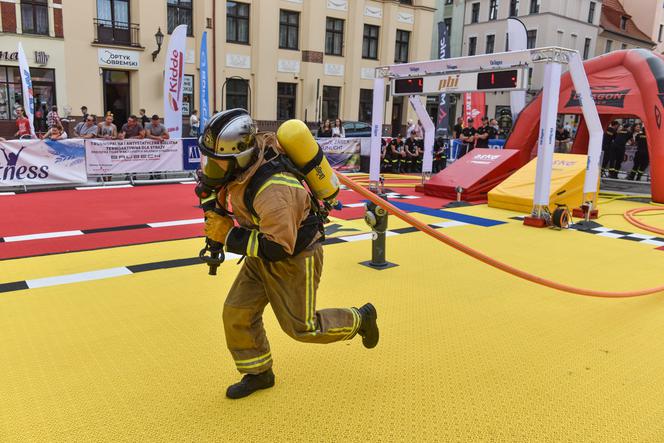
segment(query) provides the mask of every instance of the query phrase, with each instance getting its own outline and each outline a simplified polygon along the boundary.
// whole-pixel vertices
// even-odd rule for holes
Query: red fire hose
[[[479,251],[469,247],[443,234],[395,207],[372,192],[357,184],[352,180],[340,173],[337,174],[341,182],[354,191],[371,201],[384,208],[391,214],[397,217],[421,231],[469,256],[481,261],[486,264],[520,278],[550,288],[570,293],[587,296],[609,298],[623,298],[643,296],[664,291],[664,285],[630,291],[603,291],[576,287],[553,281],[527,272],[497,260]]]

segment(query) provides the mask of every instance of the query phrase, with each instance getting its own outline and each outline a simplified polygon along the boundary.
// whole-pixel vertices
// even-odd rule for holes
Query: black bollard
[[[365,222],[372,228],[372,247],[371,260],[360,263],[371,268],[380,270],[390,268],[398,265],[386,261],[386,233],[388,225],[388,211],[372,202],[366,202]],[[386,194],[376,194],[383,199],[387,200]]]

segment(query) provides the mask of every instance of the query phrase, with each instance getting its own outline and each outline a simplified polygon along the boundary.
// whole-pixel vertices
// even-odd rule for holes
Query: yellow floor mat
[[[416,233],[388,238],[388,258],[400,266],[379,272],[356,264],[369,258],[369,241],[327,245],[318,307],[356,306],[370,300],[378,307],[381,341],[376,349],[364,350],[359,340],[322,346],[297,343],[283,333],[268,307],[265,320],[275,359],[276,387],[237,402],[224,399],[225,386],[239,379],[225,347],[220,314],[223,300],[239,267],[231,262],[222,265],[219,277],[209,277],[203,265],[156,271],[115,278],[0,294],[0,441],[443,441],[603,441],[661,441],[664,431],[664,350],[660,339],[664,334],[664,294],[628,300],[604,300],[565,294],[518,280]],[[563,282],[599,288],[629,289],[663,283],[664,252],[639,244],[575,232],[526,228],[515,222],[489,228],[461,226],[444,232],[512,264]],[[13,280],[191,256],[201,243],[195,239],[0,262],[0,275],[11,268]],[[503,212],[474,206],[457,210],[500,220]]]

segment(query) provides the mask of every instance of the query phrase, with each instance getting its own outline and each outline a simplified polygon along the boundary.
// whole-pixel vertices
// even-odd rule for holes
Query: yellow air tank
[[[333,205],[335,204],[334,200],[339,191],[339,181],[328,161],[322,152],[305,123],[296,119],[292,119],[283,123],[277,131],[277,139],[287,155],[296,167],[303,172],[309,187],[317,198],[327,201]]]

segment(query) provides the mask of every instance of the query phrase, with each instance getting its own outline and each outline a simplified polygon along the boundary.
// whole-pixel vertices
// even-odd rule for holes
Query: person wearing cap
[[[168,140],[170,137],[166,127],[162,124],[158,115],[152,115],[150,123],[145,125],[145,136],[150,139],[159,141]]]
[[[233,399],[245,397],[256,391],[274,386],[273,359],[263,322],[263,310],[270,305],[283,331],[299,342],[324,344],[351,339],[359,334],[366,349],[375,347],[379,339],[376,310],[369,302],[361,307],[316,309],[316,294],[323,268],[323,238],[325,217],[316,198],[310,194],[292,169],[288,167],[289,161],[274,133],[257,133],[256,124],[245,109],[229,109],[213,116],[206,125],[199,140],[202,168],[197,189],[210,189],[214,192],[198,192],[205,215],[205,231],[207,243],[246,257],[224,303],[223,318],[227,346],[238,370],[243,376],[242,380],[228,387],[226,396]]]

